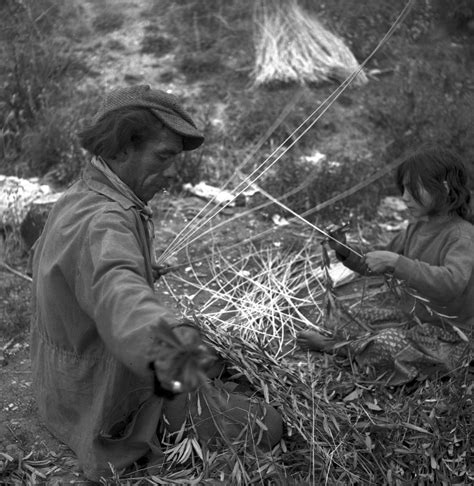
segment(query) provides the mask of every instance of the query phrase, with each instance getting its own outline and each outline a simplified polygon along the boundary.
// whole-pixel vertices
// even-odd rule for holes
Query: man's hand
[[[387,251],[370,251],[365,256],[365,262],[369,271],[375,274],[382,274],[388,272],[392,272],[394,269],[399,255],[395,253]]]
[[[172,267],[169,265],[152,265],[152,269],[154,281],[158,281],[161,276],[165,275],[171,271]]]
[[[153,277],[156,282],[161,276],[165,275],[174,269],[176,269],[178,263],[178,259],[174,256],[170,256],[159,264],[152,264]]]
[[[214,355],[206,344],[202,341],[200,333],[193,322],[188,321],[173,327],[173,332],[177,337],[180,343],[179,347],[173,347],[165,344],[160,351],[159,355],[154,362],[154,369],[160,385],[163,389],[168,390],[174,394],[194,391],[207,379],[205,372],[212,364],[215,359]]]

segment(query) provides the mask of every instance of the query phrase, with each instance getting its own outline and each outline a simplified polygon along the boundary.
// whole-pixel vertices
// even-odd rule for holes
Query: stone
[[[32,203],[25,217],[20,225],[20,234],[26,251],[30,250],[42,231],[54,202],[44,202],[40,200]]]

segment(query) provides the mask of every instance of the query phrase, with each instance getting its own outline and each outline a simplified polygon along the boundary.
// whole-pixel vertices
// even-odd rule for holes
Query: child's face
[[[418,189],[420,202],[416,200],[407,188],[407,186],[404,182],[403,190],[403,194],[402,198],[406,205],[409,211],[414,218],[420,218],[428,215],[433,201],[432,197],[424,187],[420,186]]]

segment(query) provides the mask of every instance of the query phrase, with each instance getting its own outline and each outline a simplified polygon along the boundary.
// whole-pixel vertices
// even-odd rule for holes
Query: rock
[[[12,229],[20,227],[20,233],[24,241],[25,248],[29,250],[41,232],[50,210],[53,204],[58,200],[62,193],[55,193],[48,185],[40,184],[37,179],[22,179],[17,177],[0,175],[0,231],[6,233]]]
[[[43,229],[51,209],[54,204],[55,200],[43,198],[33,202],[30,207],[26,215],[20,225],[20,234],[22,238],[25,250],[30,250],[34,243],[40,235]]]
[[[230,191],[224,190],[210,185],[202,181],[195,185],[187,183],[182,186],[184,190],[204,199],[209,200],[217,204],[229,206],[245,206],[245,193],[235,195]]]
[[[50,187],[39,183],[38,179],[24,179],[12,176],[8,176],[0,175],[0,225],[5,227],[9,226],[14,227],[21,223],[27,212],[30,204],[35,200],[51,193]]]

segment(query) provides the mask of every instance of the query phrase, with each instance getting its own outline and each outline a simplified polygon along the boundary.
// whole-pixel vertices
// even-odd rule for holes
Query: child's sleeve
[[[450,241],[449,245],[442,250],[442,261],[440,265],[433,265],[415,259],[411,259],[401,255],[398,259],[394,271],[394,276],[406,282],[408,286],[418,291],[424,296],[433,301],[444,305],[459,297],[465,290],[470,280],[473,269],[473,261],[474,245],[470,238],[462,237]]]
[[[407,240],[407,233],[408,229],[400,231],[385,247],[384,250],[393,252],[399,254],[403,254],[406,238]]]

